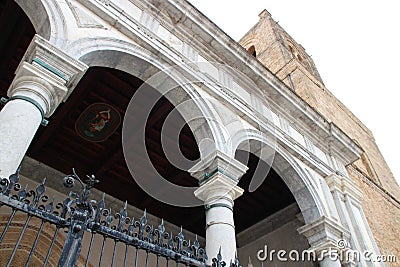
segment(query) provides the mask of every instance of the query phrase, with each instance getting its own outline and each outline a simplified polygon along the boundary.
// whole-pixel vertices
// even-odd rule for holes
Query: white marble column
[[[347,245],[349,241],[350,237],[349,231],[344,228],[335,221],[323,216],[319,219],[312,223],[306,225],[298,229],[299,233],[304,235],[308,240],[311,247],[308,251],[317,258],[314,259],[319,262],[319,266],[324,267],[342,267],[341,260],[343,251],[347,249]]]
[[[50,109],[51,91],[51,85],[43,79],[32,76],[24,76],[17,79],[9,90],[8,95],[10,98],[0,113],[0,176],[5,179],[15,172],[23,158],[38,128],[42,122],[44,115],[48,113]]]
[[[56,48],[39,36],[36,35],[31,43],[25,56],[18,68],[14,79],[7,93],[6,102],[0,113],[0,178],[8,178],[11,174],[15,173],[23,158],[40,124],[46,124],[46,118],[50,117],[59,104],[65,100],[87,68],[87,66],[73,59]]]
[[[241,176],[247,171],[247,167],[236,160],[220,152],[216,152],[205,159],[195,166],[190,170],[191,174],[200,181],[200,187],[196,190],[195,195],[205,203],[206,221],[206,251],[209,258],[207,263],[211,263],[211,259],[216,257],[220,249],[224,261],[228,264],[235,259],[236,253],[236,241],[235,226],[233,216],[234,200],[243,194],[243,190],[237,184]]]

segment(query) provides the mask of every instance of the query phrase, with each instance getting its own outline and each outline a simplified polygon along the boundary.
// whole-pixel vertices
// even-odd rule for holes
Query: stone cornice
[[[175,13],[178,7],[184,17],[176,26],[190,33],[192,23],[195,23],[198,28],[201,29],[204,36],[197,32],[197,36],[202,38],[196,38],[197,43],[203,41],[202,45],[207,46],[211,45],[206,41],[212,38],[213,51],[222,51],[225,53],[217,53],[215,60],[229,63],[253,79],[260,88],[264,89],[264,93],[270,97],[273,102],[278,103],[285,106],[283,113],[289,114],[293,121],[298,121],[300,117],[311,129],[311,131],[316,133],[320,139],[331,138],[331,146],[339,146],[341,153],[339,156],[345,156],[346,165],[354,161],[359,158],[361,149],[346,135],[338,128],[327,122],[325,118],[318,112],[304,101],[295,93],[288,89],[286,85],[266,68],[266,67],[253,57],[242,47],[196,9],[185,1],[169,0],[172,5]],[[332,128],[336,129],[332,133]],[[346,149],[349,144],[350,148]]]
[[[400,209],[400,198],[396,197],[396,196],[389,192],[380,185],[371,179],[364,173],[353,164],[347,167],[351,178],[353,175],[358,176],[359,179],[381,195],[382,196],[388,201],[395,206],[395,207]]]
[[[330,128],[330,142],[332,142],[330,146],[330,152],[336,156],[340,155],[345,159],[347,163],[352,163],[358,159],[363,152],[362,148],[355,142],[335,124],[332,122],[329,124]]]
[[[296,94],[287,88],[285,84],[256,59],[248,53],[245,49],[232,39],[199,11],[185,1],[169,0],[171,4],[179,8],[186,18],[176,26],[180,27],[187,32],[189,32],[193,23],[203,31],[204,36],[198,34],[202,39],[197,39],[198,42],[205,40],[213,39],[212,45],[214,51],[224,51],[218,54],[216,60],[229,63],[250,77],[261,88],[265,90],[266,95],[270,96],[275,103],[284,104],[286,113],[292,115],[291,117],[295,120],[302,118],[306,124],[311,126],[313,131],[317,133],[322,138],[331,136],[331,126],[322,115],[305,102]],[[360,157],[354,149],[348,150],[348,164]],[[344,144],[352,143],[352,147],[357,147],[357,145],[343,133],[343,139],[347,139]],[[343,140],[335,140],[337,136],[333,136],[332,145],[339,145],[343,146]],[[205,43],[203,45],[210,45]]]

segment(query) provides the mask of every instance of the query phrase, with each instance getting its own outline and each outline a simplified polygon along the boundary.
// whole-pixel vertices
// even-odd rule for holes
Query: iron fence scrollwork
[[[197,235],[194,241],[185,239],[182,227],[177,235],[173,235],[172,232],[166,230],[163,221],[156,227],[147,223],[146,209],[140,218],[129,217],[127,211],[127,201],[119,212],[112,214],[111,210],[105,207],[104,195],[98,202],[90,198],[90,191],[99,181],[93,176],[87,176],[85,184],[73,169],[73,174],[64,178],[64,185],[71,188],[77,181],[82,187],[80,194],[71,191],[65,199],[60,203],[55,204],[54,198],[46,195],[45,179],[33,190],[28,190],[27,186],[21,188],[18,172],[0,181],[0,207],[5,206],[11,207],[11,212],[0,236],[0,246],[3,241],[12,223],[17,212],[21,212],[27,216],[15,244],[10,256],[7,261],[7,267],[11,266],[30,221],[34,217],[39,219],[40,223],[25,263],[26,267],[30,264],[44,227],[46,223],[56,227],[43,261],[43,266],[47,266],[55,244],[61,229],[65,229],[66,235],[64,245],[60,254],[58,262],[59,267],[76,266],[78,259],[82,253],[82,244],[85,234],[89,235],[90,240],[84,257],[85,267],[90,265],[94,244],[94,240],[97,235],[102,237],[100,256],[98,260],[98,266],[103,266],[107,240],[113,242],[111,261],[111,266],[116,265],[117,244],[122,244],[123,252],[123,267],[128,266],[128,249],[134,250],[134,266],[149,266],[149,256],[153,255],[153,264],[158,267],[162,260],[168,267],[170,262],[178,266],[198,266],[205,267],[207,258],[205,249],[201,247]],[[227,265],[222,259],[220,250],[217,257],[212,259],[212,267],[223,267]],[[229,263],[229,267],[239,267],[239,263],[237,258]],[[144,259],[139,259],[140,253],[145,254]]]

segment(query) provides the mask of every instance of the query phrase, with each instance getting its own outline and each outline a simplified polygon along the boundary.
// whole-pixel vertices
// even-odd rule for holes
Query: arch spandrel
[[[35,29],[37,33],[43,37],[48,40],[50,39],[51,31],[51,22],[50,13],[43,2],[44,1],[34,1],[18,0],[14,0],[22,9],[29,18]]]
[[[28,17],[32,23],[34,27],[37,34],[54,44],[61,45],[65,43],[68,39],[66,25],[65,15],[60,6],[58,1],[46,0],[34,0],[30,1],[22,0],[14,0],[22,9]]]

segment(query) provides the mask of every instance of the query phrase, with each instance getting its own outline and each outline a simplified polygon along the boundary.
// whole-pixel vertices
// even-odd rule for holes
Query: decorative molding
[[[311,136],[313,140],[324,143],[329,137],[331,146],[339,146],[332,151],[339,151],[338,156],[344,160],[347,165],[357,158],[356,144],[339,130],[332,130],[334,127],[319,113],[293,92],[289,91],[286,85],[271,73],[238,44],[232,45],[232,40],[205,17],[190,5],[184,2],[173,1],[163,3],[162,8],[157,15],[157,21],[167,29],[174,29],[173,34],[184,42],[189,43],[196,49],[205,53],[199,53],[202,57],[219,62],[225,62],[236,67],[242,72],[247,74],[259,87],[263,89],[263,93],[269,96],[271,101],[275,102],[274,108],[289,118],[289,121],[296,121],[296,124],[303,134]],[[157,38],[154,34],[148,33],[128,14],[119,12],[120,7],[113,3],[102,4],[104,15],[103,19],[122,31],[137,34],[137,31],[143,31],[143,40],[153,41],[150,45],[167,54],[171,54],[183,61],[182,51],[176,51]],[[238,113],[245,113],[244,120],[250,121],[254,114],[248,104],[243,101],[236,101],[234,106]],[[91,10],[99,10],[99,0],[80,0],[79,2]],[[150,2],[143,3],[139,1],[136,3],[141,10],[148,10],[151,15],[156,7]],[[193,32],[194,24],[196,38],[187,39],[181,36],[188,36],[189,31]],[[176,21],[173,26],[170,19],[170,13],[179,18],[186,18]],[[212,51],[226,51],[227,46],[230,53],[224,53],[212,54]],[[324,148],[324,152],[328,154],[330,149],[328,143]],[[234,91],[230,90],[230,95]],[[297,118],[302,118],[301,122]]]
[[[192,167],[189,171],[190,174],[197,179],[198,179],[200,184],[204,184],[216,173],[220,173],[229,178],[234,182],[238,182],[241,177],[245,174],[248,169],[248,167],[237,160],[222,152],[218,150],[214,151],[216,152],[211,153],[202,160]]]
[[[399,200],[389,192],[381,186],[375,182],[366,175],[359,169],[355,166],[354,165],[350,165],[346,167],[350,172],[357,176],[364,182],[369,186],[371,187],[384,197],[384,198],[390,202],[395,206],[400,209],[400,200]]]
[[[7,93],[9,97],[24,95],[28,96],[32,94],[39,98],[42,103],[41,108],[42,108],[44,117],[50,117],[62,100],[67,95],[68,91],[66,87],[60,84],[60,79],[52,75],[42,69],[35,64],[30,64],[26,62],[22,62],[19,66],[16,72],[16,75]]]
[[[324,216],[321,217],[321,218],[311,223],[301,227],[297,229],[299,233],[304,235],[308,240],[311,246],[310,250],[314,251],[318,254],[327,249],[337,249],[340,251],[348,246],[350,238],[350,232],[342,226],[336,222]]]
[[[92,16],[85,11],[78,7],[74,5],[71,1],[67,0],[66,1],[66,2],[72,13],[75,19],[76,23],[79,28],[91,28],[104,29],[108,29]]]
[[[331,191],[331,192],[336,191],[340,193],[345,196],[347,195],[349,196],[358,203],[361,203],[362,196],[362,192],[357,187],[353,181],[349,178],[344,176],[340,176],[334,173],[332,173],[332,174],[326,177],[325,179]]]
[[[224,175],[217,173],[200,186],[194,193],[196,197],[205,202],[206,207],[211,206],[218,204],[218,208],[222,206],[219,204],[229,204],[233,208],[233,201],[239,197],[243,194],[244,190],[238,186],[236,181],[235,183],[232,179],[228,178]]]
[[[16,75],[8,92],[8,96],[13,97],[17,95],[21,95],[30,97],[33,93],[42,103],[41,108],[45,117],[50,117],[61,102],[66,100],[80,79],[84,74],[88,66],[77,60],[71,57],[59,49],[43,38],[38,35],[35,35],[16,71]]]
[[[38,35],[35,35],[25,54],[23,61],[34,65],[50,76],[59,83],[59,86],[64,86],[68,88],[74,88],[84,74],[88,67],[88,66],[80,61],[73,58]]]

